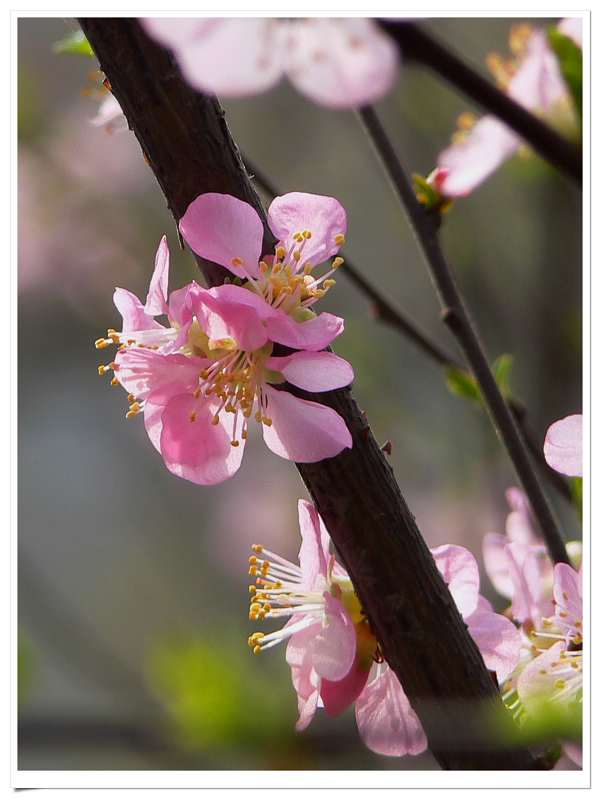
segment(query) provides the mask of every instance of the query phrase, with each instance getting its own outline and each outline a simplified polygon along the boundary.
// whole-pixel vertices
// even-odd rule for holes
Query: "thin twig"
[[[358,289],[362,294],[370,299],[377,319],[390,326],[412,342],[423,353],[445,370],[464,367],[455,361],[449,354],[430,338],[402,311],[393,306],[362,274],[358,267],[344,254],[344,268],[340,270]],[[542,448],[528,422],[526,407],[518,400],[512,397],[507,400],[529,450],[548,480],[565,500],[572,504],[572,495],[568,485],[561,475],[549,466],[544,457]],[[254,178],[259,188],[272,199],[282,193],[253,161],[243,155],[243,159],[249,172]]]
[[[374,110],[369,106],[357,111],[363,126],[389,178],[393,188],[405,209],[423,254],[442,309],[442,318],[456,338],[479,385],[482,396],[498,434],[508,453],[535,515],[553,561],[570,563],[557,521],[538,480],[519,429],[494,378],[473,322],[470,318],[452,273],[439,244],[437,219],[418,202],[410,180],[403,168],[397,155]]]
[[[399,47],[404,57],[426,65],[447,81],[460,90],[481,107],[501,120],[532,146],[545,159],[581,185],[582,179],[582,149],[566,139],[475,71],[444,45],[414,23],[399,23],[380,19],[380,25]]]

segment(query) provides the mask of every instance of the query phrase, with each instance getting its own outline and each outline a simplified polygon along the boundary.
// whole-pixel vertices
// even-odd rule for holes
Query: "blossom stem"
[[[527,142],[545,159],[581,185],[582,179],[582,149],[566,139],[475,71],[455,54],[423,29],[413,23],[380,20],[379,24],[396,43],[405,57],[429,67],[437,74],[467,95],[470,99],[505,123]]]
[[[377,320],[387,324],[409,340],[424,354],[444,370],[455,368],[463,368],[447,352],[428,336],[403,312],[390,303],[382,293],[365,278],[357,266],[351,262],[344,252],[344,265],[338,272],[346,275],[361,293],[372,301]],[[546,478],[566,501],[573,503],[572,493],[566,480],[546,462],[541,444],[537,441],[528,419],[527,409],[519,399],[513,397],[506,399],[518,425],[528,449]],[[260,190],[271,199],[283,193],[279,190],[256,164],[243,155],[244,163]]]
[[[422,252],[442,309],[442,319],[454,335],[478,383],[483,399],[496,430],[507,451],[536,517],[550,555],[554,562],[570,563],[557,520],[539,482],[519,428],[494,378],[474,323],[468,313],[453,274],[440,246],[438,234],[438,219],[418,202],[411,183],[380,121],[372,107],[364,107],[357,112],[365,130],[386,172],[395,193],[404,207]]]

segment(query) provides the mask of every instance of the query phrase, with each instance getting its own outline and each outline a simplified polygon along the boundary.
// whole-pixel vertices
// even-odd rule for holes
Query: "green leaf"
[[[67,54],[82,55],[88,57],[94,57],[94,53],[87,39],[81,30],[77,30],[69,33],[60,40],[54,43],[53,50],[56,54]]]
[[[481,402],[481,394],[477,383],[473,376],[463,369],[458,367],[450,367],[446,369],[446,382],[449,389],[452,393],[463,398],[479,403]]]
[[[583,508],[583,479],[580,477],[574,477],[569,479],[569,483],[571,491],[571,495],[581,521],[582,518]]]
[[[582,115],[582,51],[571,38],[561,33],[556,27],[549,29],[547,34],[550,45],[558,60],[562,76],[569,89],[580,119]]]
[[[510,387],[509,383],[513,365],[514,363],[514,359],[512,355],[506,353],[499,356],[492,365],[492,371],[501,393],[506,397],[510,396]]]

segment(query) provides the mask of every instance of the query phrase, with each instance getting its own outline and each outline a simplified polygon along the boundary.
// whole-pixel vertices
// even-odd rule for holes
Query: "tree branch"
[[[372,302],[376,318],[394,329],[409,340],[430,359],[443,369],[462,368],[449,354],[417,327],[415,323],[401,311],[392,305],[363,275],[344,253],[344,268],[338,272],[348,277],[358,290]],[[507,401],[529,450],[548,480],[565,500],[572,504],[573,499],[570,489],[565,479],[557,472],[549,466],[545,459],[542,448],[528,422],[527,408],[518,399],[511,397]],[[243,155],[244,163],[260,189],[272,199],[282,193],[255,163]]]
[[[359,109],[358,114],[371,143],[387,174],[394,190],[405,209],[422,252],[442,309],[442,318],[456,338],[478,383],[493,424],[509,455],[536,517],[550,555],[555,562],[570,563],[556,518],[539,483],[517,425],[495,381],[474,324],[469,316],[453,275],[439,244],[437,219],[418,202],[411,183],[374,110],[370,107]]]
[[[429,67],[438,75],[460,90],[478,105],[504,122],[523,138],[545,159],[581,185],[582,179],[582,155],[581,148],[567,140],[476,72],[456,55],[424,30],[413,23],[380,20],[379,24],[398,45],[403,56]]]
[[[498,744],[496,730],[480,722],[482,710],[506,718],[497,689],[440,575],[386,461],[349,389],[308,397],[334,408],[344,419],[353,437],[353,448],[321,463],[298,464],[298,469],[346,565],[387,661],[399,678],[428,735],[431,750],[443,767],[458,769],[530,769],[536,766],[528,751]],[[82,27],[143,150],[145,157],[158,179],[176,221],[198,194],[215,191],[231,194],[251,203],[265,217],[247,176],[217,100],[195,93],[181,78],[168,52],[148,39],[134,19],[81,19]],[[453,735],[458,727],[469,731],[468,739],[479,741],[476,748],[455,747]],[[207,266],[203,271],[211,285],[219,280],[219,272]]]

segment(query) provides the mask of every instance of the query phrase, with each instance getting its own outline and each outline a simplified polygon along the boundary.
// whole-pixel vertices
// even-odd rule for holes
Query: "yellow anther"
[[[219,417],[217,413],[211,420],[211,424],[215,426],[219,424]]]
[[[250,594],[255,594],[257,590],[257,589],[255,585],[249,585],[248,590]]]
[[[303,272],[305,275],[309,275],[312,271],[313,267],[313,265],[308,262],[304,264],[303,268]]]
[[[260,260],[262,261],[259,261],[259,268],[260,272],[264,274],[268,272],[269,268],[268,264],[264,261]]]
[[[258,655],[261,651],[261,647],[260,645],[256,645],[253,649],[253,653],[254,655]]]
[[[260,411],[257,411],[255,415],[255,418],[256,422],[260,423],[262,419],[262,415]]]
[[[293,259],[297,262],[299,261],[301,257],[301,253],[297,250],[294,250],[293,255]]]
[[[342,266],[344,262],[344,258],[338,256],[338,257],[334,258],[333,262],[332,263],[332,267],[333,269],[337,269],[341,266]]]
[[[259,612],[261,609],[261,605],[255,602],[250,605],[250,612]]]
[[[132,418],[137,415],[139,411],[135,410],[130,410],[125,414],[126,419],[128,419]]]
[[[254,555],[251,555],[248,559],[248,561],[250,565],[254,565],[258,562],[258,558]]]
[[[342,246],[345,242],[345,235],[342,233],[340,233],[335,236],[334,240],[335,242],[338,246]]]
[[[248,434],[247,430],[244,429],[241,434],[241,436],[242,440],[246,440],[248,436]],[[246,415],[246,413],[243,414]],[[249,416],[249,413],[248,414]]]
[[[563,689],[566,685],[566,681],[563,679],[558,679],[554,684],[554,688],[558,690]]]
[[[243,259],[238,256],[235,257],[231,259],[231,264],[234,266],[239,266],[243,265]]]
[[[111,385],[114,386],[119,384],[118,379],[115,377],[113,377],[110,382]]]
[[[100,349],[102,349],[108,347],[111,343],[111,341],[103,338],[102,338],[95,340],[95,348]]]
[[[458,116],[457,121],[457,127],[461,130],[469,130],[473,128],[477,120],[475,115],[471,112],[463,112]]]
[[[564,600],[567,601],[568,601],[568,596],[567,592],[563,591],[562,595]]]
[[[239,440],[236,439],[231,441],[231,446],[235,448],[239,447],[240,443]]]
[[[312,236],[312,232],[309,230],[304,230],[302,234],[302,237],[305,239],[310,239]]]
[[[259,544],[252,544],[251,548],[252,550],[253,551],[257,553],[262,553],[263,551],[263,546]]]
[[[98,366],[98,374],[101,376],[105,375],[109,370],[110,372],[110,367],[102,364]]]
[[[335,279],[329,279],[325,280],[322,285],[327,290],[335,285],[336,283]]]
[[[286,254],[286,249],[282,246],[278,246],[275,252],[277,259],[281,260],[285,258]]]
[[[271,419],[266,417],[262,417],[262,422],[265,426],[270,427],[271,427],[272,423],[272,420]]]
[[[194,423],[195,422],[197,418],[197,414],[196,411],[192,411],[190,414],[189,418],[190,422]]]

